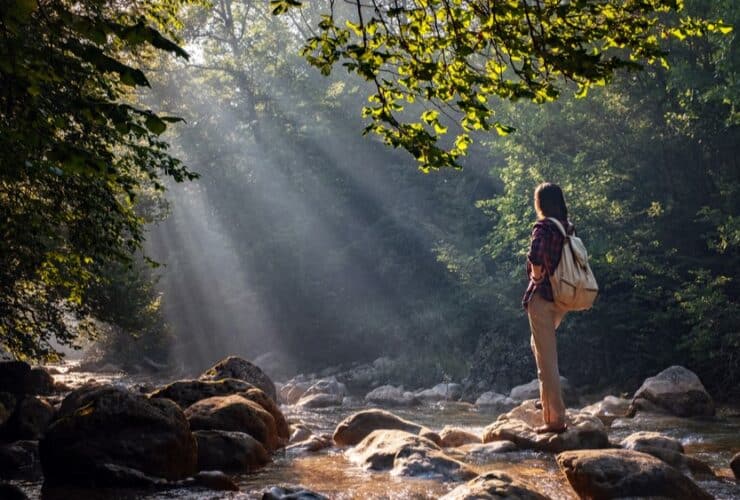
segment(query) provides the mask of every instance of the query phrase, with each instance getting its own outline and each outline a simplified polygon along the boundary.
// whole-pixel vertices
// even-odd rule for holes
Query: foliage
[[[171,24],[180,2],[171,2],[51,1],[15,0],[0,5],[0,192],[0,346],[14,356],[36,359],[54,357],[53,342],[74,346],[76,336],[89,331],[87,317],[103,310],[86,299],[90,286],[104,283],[110,265],[126,264],[142,242],[143,218],[135,212],[138,193],[145,189],[162,189],[162,175],[179,181],[193,178],[193,174],[167,152],[167,144],[159,137],[174,119],[133,105],[136,90],[150,85],[140,66],[155,50],[187,58],[179,46],[161,33],[162,25]]]
[[[512,1],[422,0],[396,2],[352,0],[349,4],[354,13],[338,8],[331,1],[318,24],[318,33],[307,40],[303,52],[309,62],[328,75],[337,63],[373,84],[375,88],[362,112],[371,122],[364,131],[381,135],[387,145],[405,148],[417,159],[422,169],[456,166],[472,142],[471,131],[482,130],[507,135],[513,127],[495,113],[501,100],[528,100],[540,103],[555,100],[571,82],[577,87],[576,96],[585,96],[590,86],[607,84],[619,68],[638,69],[644,63],[666,65],[665,39],[690,37],[713,32],[729,32],[732,27],[720,21],[707,21],[682,13],[683,3],[679,0],[636,0],[624,1],[560,0]],[[275,13],[286,12],[299,2],[272,1]],[[439,143],[451,126],[455,140]],[[422,100],[421,110],[413,104]]]
[[[493,169],[505,184],[503,194],[478,204],[496,224],[478,258],[494,260],[493,282],[507,286],[495,302],[515,305],[523,287],[523,262],[532,222],[531,191],[542,180],[554,180],[564,187],[573,219],[589,249],[593,268],[603,290],[592,312],[568,315],[560,334],[562,372],[581,384],[604,385],[617,381],[632,389],[641,379],[675,363],[696,370],[715,394],[729,395],[739,384],[740,364],[735,354],[740,338],[735,320],[738,308],[738,246],[732,243],[737,238],[738,188],[740,181],[737,159],[740,134],[735,107],[740,91],[734,76],[738,69],[736,37],[712,37],[673,47],[668,59],[671,69],[654,68],[642,77],[620,78],[613,87],[596,91],[590,100],[569,100],[539,108],[520,104],[508,111],[523,132],[503,140],[506,159]],[[526,332],[524,316],[508,307],[495,317],[493,334],[481,341],[478,368],[492,378],[501,376],[517,367],[507,356],[514,349],[526,356],[526,338],[512,342],[511,324]],[[723,17],[736,25],[740,9],[732,2],[710,3],[698,1],[689,3],[686,8]],[[475,279],[477,285],[491,283],[489,276]]]

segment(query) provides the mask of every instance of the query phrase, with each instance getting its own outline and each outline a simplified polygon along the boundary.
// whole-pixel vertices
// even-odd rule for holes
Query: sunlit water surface
[[[153,492],[125,490],[105,490],[68,493],[53,497],[101,499],[170,499],[261,498],[261,492],[268,487],[278,485],[300,485],[334,499],[435,499],[456,487],[458,483],[444,483],[427,479],[397,477],[388,473],[367,471],[347,460],[342,449],[332,448],[321,452],[308,454],[278,453],[271,464],[256,473],[236,477],[241,492],[220,492],[182,488]],[[684,419],[671,417],[643,416],[615,421],[610,431],[611,440],[617,442],[631,433],[641,430],[658,431],[678,439],[684,444],[687,453],[707,462],[719,476],[715,481],[696,480],[703,488],[719,499],[740,499],[740,487],[732,478],[729,462],[734,453],[740,450],[740,412],[723,409],[715,419]],[[477,471],[501,470],[530,481],[543,493],[554,500],[571,500],[577,497],[556,465],[553,455],[529,451],[500,454],[496,460],[485,463],[469,463]],[[470,405],[459,403],[445,403],[437,405],[407,409],[389,408],[394,413],[438,431],[446,425],[453,425],[481,434],[485,426],[495,420],[496,414],[480,411]],[[283,410],[289,420],[303,422],[317,434],[324,433],[331,434],[339,421],[364,407],[345,407],[316,410],[308,410],[286,405]],[[114,373],[69,373],[55,374],[56,379],[74,387],[90,381],[130,384],[144,384],[152,381],[127,377]],[[36,481],[15,481],[33,498],[41,497],[41,485]]]

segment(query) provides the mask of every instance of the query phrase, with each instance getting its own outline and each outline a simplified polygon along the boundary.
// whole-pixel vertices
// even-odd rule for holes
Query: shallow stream
[[[235,478],[241,489],[238,493],[208,491],[199,489],[175,489],[153,493],[137,491],[106,491],[86,492],[83,498],[118,499],[140,498],[157,499],[183,498],[199,500],[221,498],[261,498],[261,492],[267,487],[284,484],[299,485],[334,499],[434,499],[453,489],[459,483],[444,483],[423,479],[395,477],[385,472],[368,472],[347,460],[342,449],[331,448],[317,453],[278,453],[271,464],[258,472]],[[740,412],[722,408],[714,419],[685,419],[661,416],[639,416],[633,419],[618,419],[611,425],[610,439],[617,442],[627,435],[640,430],[658,431],[679,439],[688,453],[708,463],[719,477],[713,481],[696,481],[707,491],[722,500],[740,499],[740,486],[734,480],[728,464],[734,453],[740,450]],[[496,469],[510,472],[514,476],[526,478],[543,493],[554,500],[571,500],[577,497],[558,468],[552,454],[528,451],[501,454],[494,461],[469,464],[481,472]],[[498,416],[464,403],[439,403],[435,405],[402,409],[387,408],[398,415],[438,431],[446,425],[454,425],[478,434]],[[310,410],[285,405],[282,410],[290,421],[301,421],[316,434],[331,434],[339,421],[366,406]],[[106,375],[79,372],[55,375],[56,379],[74,386],[92,380],[128,384],[136,382],[113,374]],[[16,481],[33,498],[41,497],[41,483]]]

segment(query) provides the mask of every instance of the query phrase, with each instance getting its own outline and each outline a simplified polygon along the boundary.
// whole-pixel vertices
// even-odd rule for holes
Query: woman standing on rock
[[[556,331],[566,312],[554,302],[552,289],[549,278],[556,268],[560,260],[564,241],[564,237],[555,222],[547,219],[551,216],[561,222],[569,235],[574,233],[574,226],[569,222],[567,209],[562,191],[558,184],[544,183],[536,187],[534,194],[534,206],[538,219],[533,228],[530,248],[527,257],[527,272],[529,279],[529,284],[522,301],[528,315],[531,332],[530,343],[537,366],[544,425],[535,429],[538,433],[553,432],[562,432],[566,429],[564,404],[561,391],[556,342]]]

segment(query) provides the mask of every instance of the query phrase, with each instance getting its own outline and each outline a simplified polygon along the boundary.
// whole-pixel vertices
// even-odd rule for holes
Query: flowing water
[[[386,472],[369,472],[350,462],[341,449],[332,448],[316,453],[301,453],[281,452],[275,455],[272,463],[254,474],[235,477],[241,489],[238,493],[179,488],[156,492],[114,490],[79,493],[67,498],[133,499],[137,498],[162,499],[183,498],[200,500],[222,498],[261,498],[261,492],[268,487],[278,485],[300,485],[334,499],[430,499],[437,498],[454,488],[459,483],[444,483],[427,479],[396,477]],[[696,481],[706,490],[721,500],[740,499],[740,487],[732,478],[729,462],[734,453],[740,450],[740,413],[723,408],[714,419],[685,419],[661,416],[639,416],[633,419],[619,419],[614,422],[610,431],[610,439],[615,442],[638,430],[658,431],[678,439],[683,443],[687,453],[707,462],[718,475],[717,479]],[[490,462],[469,464],[479,472],[494,470],[508,471],[512,476],[525,478],[543,493],[554,500],[571,500],[577,497],[558,468],[552,454],[527,451],[501,454]],[[478,434],[496,418],[496,414],[485,412],[465,403],[441,403],[436,405],[403,409],[388,409],[398,415],[438,431],[446,425],[454,425]],[[288,420],[302,422],[317,434],[331,434],[339,421],[365,406],[310,410],[284,405],[283,410]],[[75,387],[91,379],[102,382],[133,384],[143,380],[123,379],[120,374],[79,373],[57,374],[55,378]],[[33,498],[41,497],[41,486],[38,481],[15,481]]]

